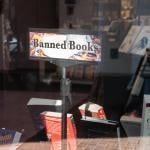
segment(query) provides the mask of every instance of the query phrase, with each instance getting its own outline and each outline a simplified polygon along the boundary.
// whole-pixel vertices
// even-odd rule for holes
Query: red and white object
[[[53,150],[61,150],[61,120],[62,116],[61,113],[57,112],[56,112],[44,111],[46,112],[42,112],[41,115],[42,121],[45,128],[48,139],[52,142],[51,143],[50,149]],[[73,115],[71,114],[67,114],[67,150],[77,150],[76,139],[76,128],[73,119]]]
[[[106,119],[106,117],[103,107],[97,104],[89,102],[90,103],[85,103],[80,106],[79,107],[80,112],[82,116],[89,116],[101,119]]]

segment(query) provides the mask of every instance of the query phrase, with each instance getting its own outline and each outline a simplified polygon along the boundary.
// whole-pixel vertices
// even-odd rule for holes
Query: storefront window
[[[42,0],[32,0],[28,1],[22,0],[0,0],[0,34],[0,65],[0,145],[12,144],[14,140],[15,134],[18,134],[16,141],[18,148],[28,149],[36,144],[45,149],[61,147],[65,149],[67,145],[71,149],[80,149],[82,146],[88,149],[107,149],[109,144],[107,140],[112,139],[118,142],[115,148],[115,141],[112,142],[112,149],[123,149],[121,142],[124,136],[126,141],[129,137],[135,137],[139,139],[145,135],[149,136],[149,112],[149,51],[150,13],[148,0]],[[68,142],[60,142],[65,138],[69,138]],[[107,144],[102,143],[104,136]],[[53,132],[57,128],[57,134]],[[92,144],[88,141],[92,140]],[[57,120],[57,122],[52,121]]]

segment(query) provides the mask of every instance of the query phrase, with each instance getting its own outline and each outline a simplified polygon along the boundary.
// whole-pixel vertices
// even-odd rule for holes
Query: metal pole
[[[62,136],[62,150],[66,150],[67,148],[67,138],[66,140],[67,136],[67,120],[66,105],[66,87],[67,89],[66,84],[66,68],[64,67],[62,67],[62,79],[61,83],[62,81],[61,86],[62,100],[62,119],[61,126],[62,132],[61,130]]]

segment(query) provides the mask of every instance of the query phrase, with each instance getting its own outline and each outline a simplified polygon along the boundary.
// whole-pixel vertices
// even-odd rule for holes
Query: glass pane
[[[24,0],[0,0],[0,102],[0,144],[11,144],[15,141],[19,144],[19,148],[29,149],[35,146],[41,149],[48,149],[54,147],[70,146],[70,149],[105,149],[109,149],[109,145],[112,149],[120,149],[120,141],[135,137],[137,138],[133,145],[138,148],[141,134],[149,136],[149,130],[143,127],[149,127],[148,117],[149,105],[149,94],[149,35],[150,31],[149,27],[150,21],[149,0],[43,0],[32,0],[28,1]],[[67,142],[61,140],[69,138],[74,140]],[[131,144],[127,144],[126,149],[130,149]],[[17,140],[13,137],[17,134]],[[118,145],[114,144],[117,140]],[[142,104],[146,104],[144,108]],[[112,143],[108,140],[112,139]]]

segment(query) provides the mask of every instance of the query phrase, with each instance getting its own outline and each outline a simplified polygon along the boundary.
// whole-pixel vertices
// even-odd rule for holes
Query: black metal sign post
[[[61,77],[60,87],[60,91],[62,98],[62,108],[61,113],[62,111],[61,126],[61,148],[62,150],[66,150],[67,148],[67,112],[66,105],[68,105],[67,99],[68,100],[70,105],[71,101],[71,80],[66,77],[66,67],[74,64],[74,63],[72,64],[68,63],[67,59],[66,61],[57,60],[59,61],[52,61],[54,60],[50,61],[50,63],[52,63],[56,65],[61,68],[62,78]]]
[[[69,79],[66,78],[66,67],[62,67],[62,74],[61,85],[60,89],[61,87],[62,101],[62,119],[61,126],[62,142],[62,150],[68,149],[67,148],[67,116],[66,105],[66,101],[68,97],[70,94],[70,83],[71,83]]]

